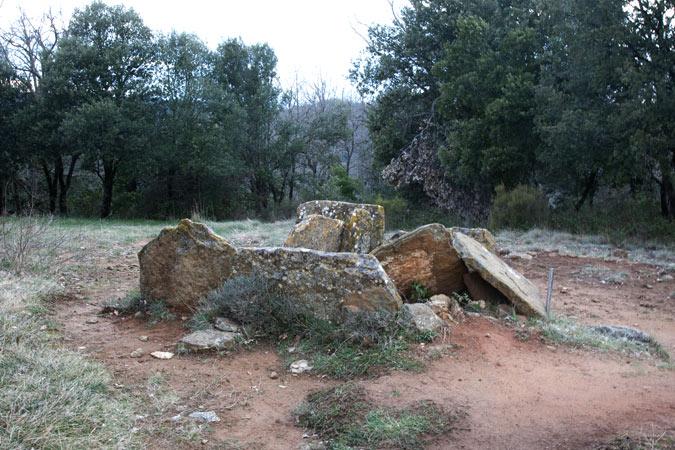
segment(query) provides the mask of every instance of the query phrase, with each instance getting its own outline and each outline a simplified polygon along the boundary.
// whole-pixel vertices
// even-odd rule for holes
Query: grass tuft
[[[309,394],[306,400],[295,412],[299,425],[310,429],[328,442],[331,449],[372,448],[423,449],[426,442],[424,438],[430,435],[438,435],[447,432],[456,418],[445,412],[432,401],[422,401],[411,407],[400,410],[389,408],[372,409],[373,405],[362,386],[350,382]]]

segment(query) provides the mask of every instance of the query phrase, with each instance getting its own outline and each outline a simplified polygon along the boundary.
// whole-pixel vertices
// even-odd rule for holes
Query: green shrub
[[[417,343],[429,338],[407,326],[398,314],[386,311],[366,312],[343,311],[339,322],[320,319],[308,310],[272,288],[272,282],[255,269],[251,274],[230,279],[220,288],[203,299],[195,314],[187,325],[194,329],[209,328],[216,317],[223,315],[239,322],[247,339],[261,339],[278,346],[283,354],[291,346],[295,347],[293,354],[294,360],[301,354],[313,360],[316,372],[339,378],[349,378],[372,374],[379,368],[421,370],[422,364],[411,358],[408,351],[411,343]]]
[[[390,408],[374,408],[373,403],[362,386],[349,382],[310,394],[295,412],[299,425],[310,429],[324,439],[328,439],[328,448],[334,449],[355,448],[377,448],[422,449],[426,443],[423,436],[442,434],[449,430],[456,417],[447,413],[431,401],[422,401],[415,405],[401,410]]]
[[[535,187],[524,185],[520,185],[510,191],[506,191],[503,185],[497,187],[490,218],[490,227],[493,229],[520,229],[524,230],[539,226],[545,226],[548,217],[549,209],[547,202],[543,194]]]

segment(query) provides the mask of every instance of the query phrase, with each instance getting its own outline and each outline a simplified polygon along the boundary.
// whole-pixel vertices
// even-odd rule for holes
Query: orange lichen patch
[[[453,247],[451,240],[451,233],[439,224],[431,224],[422,227],[374,250],[372,254],[377,258],[400,292],[409,299],[412,295],[412,282],[421,282],[431,295],[440,294],[449,294],[464,290],[463,275],[468,271]]]

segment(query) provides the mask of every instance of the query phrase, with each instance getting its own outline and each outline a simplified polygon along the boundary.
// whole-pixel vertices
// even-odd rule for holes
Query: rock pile
[[[274,287],[321,318],[339,320],[341,311],[346,308],[353,311],[400,310],[403,304],[401,297],[413,298],[415,286],[422,286],[433,299],[422,306],[406,305],[405,313],[419,329],[437,329],[443,322],[439,316],[450,322],[460,321],[462,315],[460,306],[446,295],[469,290],[473,299],[496,303],[511,302],[519,313],[529,316],[545,315],[544,305],[536,287],[495,255],[495,240],[486,229],[448,228],[436,223],[424,226],[384,244],[384,212],[381,206],[340,202],[316,201],[303,204],[298,209],[298,220],[284,247],[260,248],[245,247],[237,248],[202,224],[183,219],[176,227],[166,228],[139,252],[141,274],[140,285],[143,295],[183,310],[193,310],[202,298],[232,278],[257,271],[273,282]],[[235,341],[237,324],[226,324],[220,329],[188,336],[181,342],[194,349],[227,348]]]
[[[314,201],[300,204],[297,211],[297,222],[285,243],[285,247],[300,247],[329,252],[349,252],[365,254],[382,244],[384,237],[384,207],[377,205],[327,201]]]

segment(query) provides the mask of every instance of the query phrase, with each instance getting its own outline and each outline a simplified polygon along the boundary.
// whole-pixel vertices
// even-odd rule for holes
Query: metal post
[[[547,317],[550,321],[551,315],[550,307],[551,305],[551,300],[553,285],[554,272],[554,268],[551,268],[550,271],[549,278],[548,291],[546,303],[546,311]]]

